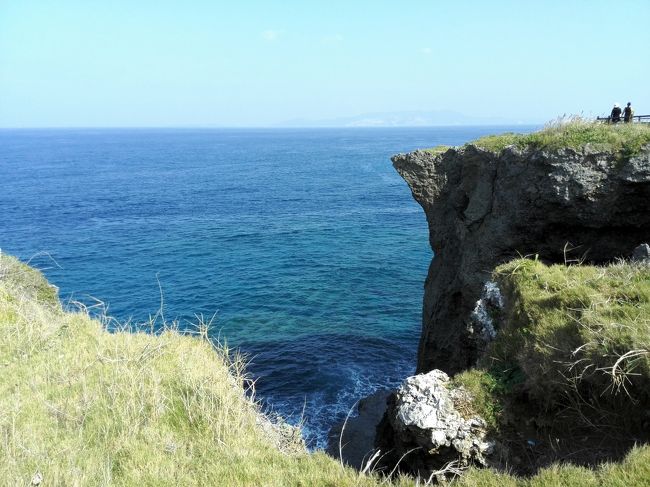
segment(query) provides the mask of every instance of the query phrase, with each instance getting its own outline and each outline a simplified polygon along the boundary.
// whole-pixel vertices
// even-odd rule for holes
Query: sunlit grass
[[[198,323],[196,336],[183,335],[171,329],[155,335],[130,331],[107,333],[100,322],[81,312],[64,312],[56,300],[56,294],[39,273],[8,256],[0,256],[0,486],[28,485],[40,475],[44,486],[116,485],[121,486],[374,486],[388,483],[378,475],[359,474],[322,453],[306,453],[287,426],[273,425],[244,391],[252,385],[245,377],[243,360],[223,346],[210,341],[204,324]],[[549,313],[559,305],[543,293],[562,293],[567,285],[586,286],[588,295],[594,289],[641,303],[646,297],[646,282],[636,269],[615,268],[603,279],[596,270],[548,270],[538,263],[518,262],[501,267],[498,272],[525,290],[520,304],[532,313],[545,302]],[[458,482],[458,486],[535,486],[584,485],[633,486],[650,477],[650,449],[638,447],[621,463],[605,464],[595,469],[556,465],[527,480],[488,470],[470,469]],[[477,370],[458,375],[454,383],[466,387],[476,398],[469,413],[482,414],[497,426],[502,405],[493,398],[507,392],[509,377]],[[637,346],[637,334],[615,332],[595,335]],[[391,480],[392,485],[424,485],[424,481],[402,477]]]
[[[459,487],[617,487],[642,487],[647,486],[650,478],[650,448],[646,446],[634,448],[621,463],[605,463],[593,469],[567,464],[557,464],[541,470],[539,474],[530,478],[519,478],[503,473],[499,473],[492,470],[469,469],[458,481],[453,484]]]
[[[41,474],[45,486],[127,485],[132,486],[201,486],[378,485],[380,479],[342,467],[338,462],[322,453],[309,454],[284,434],[262,414],[258,405],[243,393],[251,384],[245,379],[242,361],[202,336],[184,336],[171,329],[156,335],[128,332],[108,333],[84,312],[68,313],[53,305],[46,281],[35,271],[6,256],[0,256],[0,486],[29,485],[35,474]]]
[[[567,148],[579,150],[589,146],[594,150],[620,152],[625,156],[629,157],[639,152],[643,146],[650,144],[650,125],[638,123],[628,124],[607,124],[576,118],[567,120],[561,119],[548,124],[542,130],[528,134],[522,134],[508,133],[483,137],[470,143],[471,144],[489,151],[499,152],[509,146],[514,146],[520,149],[532,148],[537,149],[557,150]]]
[[[650,124],[643,123],[621,124],[607,124],[573,117],[568,119],[562,118],[549,123],[541,130],[529,134],[507,133],[484,136],[465,145],[472,145],[491,152],[498,153],[511,146],[521,150],[526,149],[558,150],[567,148],[577,150],[582,150],[588,147],[595,151],[613,152],[625,159],[639,153],[644,146],[650,143]],[[437,146],[424,151],[434,155],[442,155],[451,147],[447,146]]]
[[[650,404],[650,267],[642,264],[620,263],[602,267],[583,265],[568,266],[560,265],[547,266],[536,260],[518,259],[496,268],[495,276],[506,299],[506,309],[499,321],[497,337],[489,346],[477,368],[462,372],[453,378],[453,383],[463,386],[475,397],[473,404],[474,412],[482,416],[496,432],[499,428],[500,418],[513,387],[523,387],[538,409],[530,412],[531,416],[555,413],[559,410],[575,419],[586,421],[595,416],[601,421],[620,429],[640,428],[647,418],[638,413],[638,404]]]
[[[553,424],[561,430],[563,423],[567,431],[575,427],[606,436],[601,427],[606,425],[609,436],[639,436],[647,423],[646,409],[650,401],[650,265],[620,262],[608,266],[572,265],[546,265],[536,260],[518,259],[497,268],[494,275],[504,295],[506,306],[495,341],[488,348],[478,367],[458,374],[452,380],[453,385],[464,387],[474,398],[469,407],[471,413],[480,415],[486,420],[492,434],[503,439],[519,424],[532,419],[542,424]],[[592,468],[558,464],[544,469],[528,480],[490,471],[470,469],[458,484],[464,486],[524,486],[528,487],[565,486],[645,486],[650,478],[650,446],[638,446],[620,463],[608,463]],[[525,412],[520,401],[525,390]]]
[[[492,348],[491,355],[503,363],[516,362],[525,375],[525,383],[530,393],[549,408],[556,406],[560,397],[565,399],[588,390],[601,405],[611,401],[618,408],[626,407],[634,409],[636,400],[648,401],[650,389],[650,267],[642,264],[619,263],[603,267],[583,265],[566,266],[560,265],[546,266],[538,261],[521,259],[499,267],[495,274],[510,302],[509,313],[504,320],[506,324]]]
[[[425,149],[424,151],[433,155],[443,154],[447,151],[453,147],[445,145],[441,145],[431,148]]]

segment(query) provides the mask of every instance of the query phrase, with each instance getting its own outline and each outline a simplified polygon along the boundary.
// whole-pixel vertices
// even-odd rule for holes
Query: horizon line
[[[517,126],[528,126],[545,124],[546,122],[537,121],[539,122],[523,122],[479,123],[470,123],[419,125],[302,125],[183,125],[101,125],[77,126],[73,125],[67,126],[0,126],[0,130],[99,130],[122,129],[177,129],[202,129],[206,130],[213,129],[241,130],[252,129],[271,129],[275,130],[294,129],[387,129],[397,129],[401,128],[408,129],[439,128],[470,127],[494,127]]]

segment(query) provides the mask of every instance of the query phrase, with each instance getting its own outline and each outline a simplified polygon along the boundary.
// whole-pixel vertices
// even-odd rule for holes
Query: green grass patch
[[[605,463],[594,469],[564,464],[557,464],[541,470],[539,474],[531,478],[517,478],[504,473],[499,473],[492,470],[469,469],[458,481],[453,484],[459,487],[599,487],[640,487],[648,485],[648,479],[650,479],[650,447],[635,447],[621,463]]]
[[[647,439],[647,411],[650,404],[650,266],[623,262],[605,266],[585,266],[546,265],[536,260],[518,259],[497,267],[493,274],[504,296],[505,307],[497,322],[497,337],[489,346],[476,368],[456,374],[451,385],[464,387],[473,398],[470,404],[462,404],[463,411],[482,416],[488,424],[492,436],[505,444],[516,445],[520,434],[561,436],[563,445],[576,440],[575,452],[585,447],[579,442],[588,434],[592,442],[606,436],[612,442],[625,438]],[[642,485],[650,476],[650,446],[634,448],[622,463],[608,463],[592,468],[558,464],[541,470],[534,477],[522,479],[491,471],[471,469],[457,484],[464,486],[577,486]]]
[[[492,366],[515,362],[523,373],[528,392],[549,410],[573,400],[575,408],[586,399],[592,407],[609,405],[621,412],[620,408],[634,408],[634,402],[650,403],[650,266],[620,263],[604,267],[584,266],[545,265],[538,261],[519,259],[496,268],[495,274],[508,303],[503,326],[489,353]],[[625,415],[628,419],[639,418],[636,414],[631,416]]]
[[[502,423],[504,410],[507,406],[506,404],[515,387],[524,383],[525,376],[517,364],[502,364],[489,369],[473,368],[455,375],[451,382],[452,386],[461,387],[469,393],[472,399],[470,403],[464,406],[468,416],[479,415],[484,419],[493,434],[498,434]]]
[[[0,485],[30,485],[34,474],[42,474],[44,485],[189,486],[217,485],[232,486],[368,486],[387,485],[381,477],[354,472],[323,453],[309,454],[299,448],[287,448],[282,436],[243,391],[248,384],[241,359],[208,340],[203,326],[197,327],[197,336],[182,335],[171,329],[156,335],[131,332],[107,333],[100,322],[83,313],[65,312],[54,302],[47,283],[40,273],[3,254],[0,258]],[[534,307],[542,307],[552,319],[539,330],[563,326],[560,317],[549,311],[560,303],[585,303],[584,295],[593,298],[580,316],[596,316],[638,327],[647,316],[647,271],[627,265],[602,269],[547,268],[536,262],[518,261],[499,268],[498,277],[509,284],[521,315],[512,329],[529,329],[532,335],[517,339],[529,350],[534,350],[538,324],[525,316],[540,317]],[[606,464],[594,470],[560,464],[544,470],[528,480],[489,470],[470,469],[456,485],[489,487],[582,485],[635,486],[650,478],[650,448],[635,448],[622,463]],[[497,427],[502,411],[501,400],[522,383],[521,372],[515,367],[467,371],[453,379],[474,397],[473,409]],[[582,337],[618,344],[607,348],[619,354],[628,347],[645,345],[648,337],[642,328],[602,331],[603,323]],[[586,286],[586,291],[574,291],[571,298],[558,298],[568,288]],[[424,485],[402,476],[391,485]],[[509,345],[502,349],[523,360]],[[614,304],[599,309],[602,298]],[[589,354],[597,358],[599,348]],[[507,341],[517,334],[506,333]]]
[[[578,150],[584,149],[588,145],[595,150],[619,153],[623,158],[628,158],[640,152],[641,148],[650,143],[650,126],[646,124],[619,124],[611,125],[579,119],[572,119],[568,121],[562,120],[549,124],[542,130],[528,134],[507,133],[498,135],[492,135],[480,138],[469,143],[483,149],[498,153],[509,146],[514,146],[519,149],[533,149],[556,150],[567,148]]]
[[[451,146],[444,145],[440,145],[432,148],[424,149],[425,150],[423,151],[433,155],[437,155],[442,154],[446,152],[452,148]]]
[[[288,449],[278,429],[288,430],[286,425],[273,426],[262,413],[258,405],[243,393],[247,383],[241,360],[232,357],[228,350],[207,340],[204,328],[198,337],[182,335],[170,329],[158,335],[128,332],[110,333],[85,313],[69,313],[53,305],[47,282],[40,273],[7,256],[0,256],[0,485],[30,485],[34,474],[41,473],[45,486],[86,485],[147,486],[312,486],[376,486],[382,482],[378,476],[360,474],[322,453],[309,454],[294,444]],[[413,485],[412,479],[395,479],[396,485]]]
[[[486,371],[478,369],[470,369],[454,376],[452,380],[451,385],[455,387],[461,387],[467,391],[471,397],[471,402],[462,406],[462,408],[456,407],[462,410],[467,417],[478,415],[482,417],[487,423],[489,428],[494,431],[498,430],[500,415],[502,411],[501,392],[502,388],[497,377]]]

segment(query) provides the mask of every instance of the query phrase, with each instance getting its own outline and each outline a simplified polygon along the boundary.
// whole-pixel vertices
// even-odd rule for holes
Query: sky
[[[609,113],[614,102],[632,102],[636,114],[650,114],[649,0],[446,1],[438,0],[311,1],[127,0],[0,0],[0,127],[101,127],[272,126],[293,120],[323,120],[379,112],[452,110],[470,116],[536,123],[571,114],[590,116]]]

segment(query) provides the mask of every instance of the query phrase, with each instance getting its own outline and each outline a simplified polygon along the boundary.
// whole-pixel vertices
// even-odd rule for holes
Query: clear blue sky
[[[566,113],[600,114],[608,112],[614,102],[632,101],[637,114],[650,113],[650,57],[649,52],[650,0],[480,1],[382,1],[272,1],[144,0],[0,0],[0,127],[47,126],[263,126],[297,118],[326,119],[372,112],[451,109],[474,117],[500,115],[523,121],[544,121]]]

